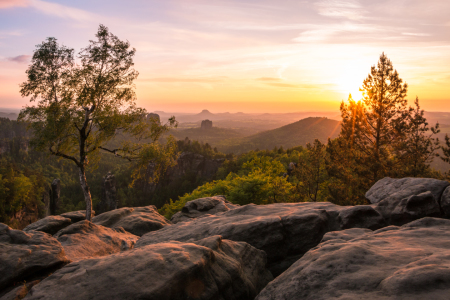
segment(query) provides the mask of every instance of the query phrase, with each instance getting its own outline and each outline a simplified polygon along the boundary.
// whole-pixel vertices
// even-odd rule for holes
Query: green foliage
[[[189,201],[199,198],[217,195],[225,195],[228,201],[237,204],[243,205],[251,203],[258,204],[263,204],[283,202],[292,202],[299,198],[294,194],[294,186],[283,175],[286,171],[287,165],[292,159],[298,161],[299,151],[291,149],[281,152],[277,151],[253,151],[242,155],[232,160],[227,160],[217,174],[220,176],[227,173],[225,178],[204,184],[190,193],[187,193],[176,201],[171,200],[160,209],[160,213],[169,218],[178,211]],[[227,170],[235,170],[230,172]]]
[[[33,55],[31,64],[26,72],[29,79],[21,85],[21,96],[31,96],[31,101],[36,101],[38,105],[26,107],[19,115],[19,120],[26,121],[33,132],[32,143],[35,149],[47,151],[56,156],[74,162],[78,169],[80,181],[84,195],[87,213],[86,218],[90,219],[92,200],[86,177],[86,169],[98,166],[101,150],[129,160],[137,160],[145,164],[154,159],[172,158],[172,155],[161,157],[161,153],[174,150],[172,146],[164,147],[155,144],[159,137],[174,124],[174,119],[169,119],[169,124],[161,125],[154,120],[147,121],[145,109],[137,108],[135,102],[136,98],[133,82],[139,74],[134,68],[133,58],[136,51],[127,41],[122,41],[115,36],[104,26],[100,25],[96,36],[97,40],[91,40],[89,45],[78,53],[79,63],[75,63],[74,50],[59,45],[55,38],[49,38],[37,47]],[[121,134],[127,136],[118,147],[109,148],[110,143]],[[140,169],[135,174],[136,178],[140,176]],[[170,166],[170,161],[165,164]]]

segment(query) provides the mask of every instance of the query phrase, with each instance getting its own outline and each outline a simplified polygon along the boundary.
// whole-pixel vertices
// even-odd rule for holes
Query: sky
[[[138,105],[150,111],[183,112],[199,112],[203,109],[219,112],[275,113],[309,111],[338,111],[340,102],[347,99],[350,92],[356,100],[360,97],[359,87],[383,52],[389,57],[402,79],[409,84],[408,98],[411,104],[417,95],[423,109],[430,111],[450,111],[450,0],[318,0],[314,1],[266,0],[95,0],[83,1],[0,0],[0,108],[20,109],[29,103],[29,99],[20,97],[19,84],[26,80],[25,73],[36,45],[50,37],[55,37],[61,43],[78,51],[87,46],[90,39],[94,39],[99,24],[103,24],[121,39],[129,41],[132,47],[136,48],[135,67],[140,74],[135,83]]]

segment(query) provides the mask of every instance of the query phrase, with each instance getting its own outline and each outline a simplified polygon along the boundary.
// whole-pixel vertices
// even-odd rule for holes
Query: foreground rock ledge
[[[427,217],[410,223],[401,227],[391,226],[369,233],[352,229],[346,235],[346,230],[333,234],[329,233],[324,238],[325,242],[312,249],[286,271],[269,284],[258,296],[256,300],[283,299],[399,299],[449,299],[450,291],[450,220],[431,218]]]
[[[0,222],[0,294],[4,288],[6,288],[19,281],[27,280],[33,276],[51,271],[55,268],[69,262],[61,245],[57,240],[47,233],[35,231],[31,231],[27,233],[20,230],[14,230]]]
[[[24,299],[30,300],[41,299],[94,299],[98,300],[123,299],[156,299],[160,300],[169,299],[199,299],[210,300],[253,299],[258,293],[272,278],[271,274],[265,268],[266,259],[265,253],[245,243],[224,240],[219,236],[215,236],[192,243],[173,242],[156,244],[104,257],[84,260],[72,263],[57,271],[34,287]]]

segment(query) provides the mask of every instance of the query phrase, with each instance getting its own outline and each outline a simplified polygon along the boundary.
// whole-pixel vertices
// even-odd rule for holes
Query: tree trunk
[[[79,174],[80,182],[83,192],[85,200],[86,206],[86,220],[91,221],[92,213],[92,200],[90,192],[89,187],[86,180],[85,171],[83,167],[79,167]]]

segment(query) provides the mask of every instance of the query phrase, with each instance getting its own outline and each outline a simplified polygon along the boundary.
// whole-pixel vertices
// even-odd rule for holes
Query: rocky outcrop
[[[33,223],[24,228],[23,230],[27,232],[32,231],[40,231],[45,232],[51,235],[55,234],[56,233],[63,228],[64,228],[72,224],[72,219],[61,216],[48,216]]]
[[[147,119],[147,120],[155,122],[158,124],[160,124],[161,123],[160,118],[160,116],[158,114],[154,113],[149,113],[149,115],[148,113],[146,117]]]
[[[377,182],[366,192],[365,197],[373,204],[385,200],[394,201],[403,199],[429,191],[433,194],[434,198],[438,201],[444,191],[450,184],[449,182],[430,178],[403,178],[397,179],[386,177]]]
[[[189,221],[195,218],[198,218],[203,216],[215,214],[237,208],[240,205],[235,205],[225,199],[225,196],[221,195],[217,196],[201,198],[187,202],[180,212],[173,215],[170,221],[175,224],[180,222]]]
[[[71,225],[61,230],[54,235],[64,248],[67,258],[73,261],[95,257],[104,256],[123,251],[132,249],[138,238],[139,237],[127,232],[122,228],[111,229],[103,226],[94,224],[86,220],[84,220]]]
[[[204,119],[201,123],[201,129],[211,129],[212,127],[212,121],[211,121],[207,119],[205,121]]]
[[[202,299],[206,300],[253,299],[258,293],[272,278],[271,274],[265,269],[265,253],[245,243],[240,243],[224,240],[216,236],[190,243],[171,242],[151,245],[104,257],[84,260],[72,263],[57,271],[32,289],[25,299],[29,300],[40,299],[94,299],[98,300],[127,299]]]
[[[442,195],[440,199],[440,207],[442,212],[446,218],[450,218],[450,186],[446,188]]]
[[[62,246],[57,240],[47,233],[36,231],[31,231],[27,233],[20,230],[14,230],[0,222],[0,294],[3,289],[11,286],[15,283],[20,281],[27,280],[35,275],[53,271],[53,269],[59,267],[68,262],[68,260]]]
[[[32,287],[40,282],[40,280],[34,280],[30,282],[24,282],[11,290],[4,295],[0,297],[0,300],[20,300],[24,298]]]
[[[154,206],[142,207],[130,208],[126,207],[103,213],[93,218],[92,221],[95,224],[111,228],[122,228],[128,232],[138,236],[141,236],[149,232],[157,230],[171,224],[164,216],[160,215]]]
[[[435,299],[447,299],[450,292],[450,237],[448,233],[450,229],[450,220],[430,218],[424,218],[400,227],[392,226],[384,228],[374,232],[350,234],[354,239],[344,239],[347,230],[338,233],[337,239],[327,239],[319,245],[312,249],[280,276],[270,283],[255,299],[259,300],[280,299]]]
[[[97,209],[100,213],[102,212],[106,212],[112,210],[117,209],[118,203],[115,176],[109,172],[108,173],[108,174],[103,177],[102,189],[101,200],[97,208]]]
[[[275,276],[285,269],[300,256],[319,243],[325,233],[329,231],[339,229],[337,217],[342,207],[329,203],[280,203],[267,205],[256,205],[252,204],[243,206],[215,215],[206,216],[187,222],[178,223],[146,234],[139,239],[135,247],[140,247],[172,240],[184,242],[197,240],[215,235],[221,235],[225,239],[236,241],[244,241],[257,248],[266,252],[268,257],[269,268]]]
[[[86,210],[81,210],[77,211],[67,212],[60,215],[60,216],[71,219],[72,223],[75,223],[80,221],[85,220],[86,216]],[[91,211],[91,216],[94,217],[95,215],[95,211]]]

